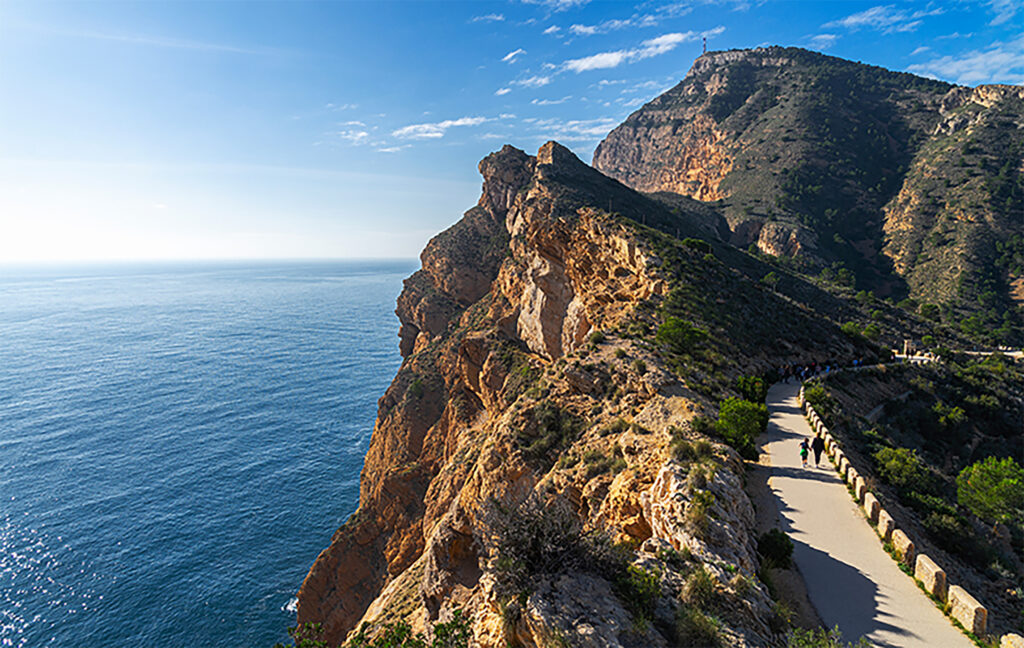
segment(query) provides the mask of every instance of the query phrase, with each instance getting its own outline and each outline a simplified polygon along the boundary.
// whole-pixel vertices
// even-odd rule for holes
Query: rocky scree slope
[[[482,196],[457,224],[434,238],[422,253],[422,268],[407,280],[398,302],[403,365],[382,399],[361,479],[359,507],[313,564],[299,592],[298,623],[322,623],[328,643],[335,646],[362,623],[371,630],[401,620],[424,632],[458,608],[467,612],[477,645],[669,645],[711,641],[740,646],[775,645],[782,629],[765,587],[758,580],[751,505],[742,488],[742,463],[733,449],[692,429],[694,417],[714,411],[716,399],[731,392],[740,373],[758,373],[777,361],[863,356],[872,350],[841,335],[835,323],[815,313],[810,303],[831,298],[795,277],[788,278],[788,295],[760,283],[766,268],[718,240],[720,217],[678,199],[664,203],[633,191],[579,161],[570,151],[551,141],[534,157],[508,146],[481,161]],[[699,334],[684,347],[667,348],[655,342],[655,331],[668,316],[684,318]]]
[[[967,88],[792,48],[771,47],[701,55],[681,83],[636,111],[596,148],[593,166],[637,190],[673,192],[707,202],[727,218],[731,242],[742,247],[754,245],[767,254],[797,258],[808,271],[841,263],[856,275],[857,288],[944,306],[946,321],[978,318],[965,324],[968,328],[1020,326],[1024,291],[1024,87],[995,85]]]

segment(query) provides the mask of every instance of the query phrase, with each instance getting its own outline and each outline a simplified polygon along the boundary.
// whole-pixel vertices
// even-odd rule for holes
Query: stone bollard
[[[924,554],[919,554],[916,559],[914,577],[921,582],[926,591],[941,601],[946,603],[947,595],[947,582],[945,573],[931,558]]]
[[[950,614],[968,630],[978,636],[984,635],[987,627],[987,610],[960,586],[954,585],[948,588],[948,601],[950,609]]]
[[[860,503],[864,501],[867,490],[866,482],[859,474],[853,482],[854,492],[856,501]]]
[[[883,509],[879,509],[877,531],[883,542],[890,542],[892,539],[892,534],[895,529],[894,519]]]
[[[869,520],[873,523],[877,522],[880,509],[880,504],[875,496],[869,492],[865,492],[863,499],[863,508]]]
[[[857,478],[859,478],[859,474],[856,470],[851,464],[848,469],[846,475],[846,483],[852,487],[854,487],[856,483]]]
[[[915,545],[905,533],[900,529],[893,529],[891,536],[891,541],[899,560],[908,565],[913,565],[916,553]]]
[[[1012,634],[1003,635],[1000,644],[1000,648],[1024,648],[1024,638],[1019,635],[1010,633]]]

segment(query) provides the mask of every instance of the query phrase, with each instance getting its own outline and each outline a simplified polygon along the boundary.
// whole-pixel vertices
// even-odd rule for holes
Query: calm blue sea
[[[359,477],[379,398],[400,364],[394,303],[403,279],[415,269],[412,261],[173,265],[0,269],[0,647],[264,647],[286,638],[285,629],[293,619],[294,595],[313,560],[357,504]]]

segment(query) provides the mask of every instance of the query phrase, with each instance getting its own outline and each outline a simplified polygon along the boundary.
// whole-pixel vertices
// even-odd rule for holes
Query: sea
[[[287,638],[286,628],[294,622],[295,594],[314,559],[357,505],[359,475],[374,424],[377,403],[400,364],[394,304],[404,278],[416,268],[413,261],[189,263],[0,267],[0,646],[93,648],[150,647],[267,648]]]

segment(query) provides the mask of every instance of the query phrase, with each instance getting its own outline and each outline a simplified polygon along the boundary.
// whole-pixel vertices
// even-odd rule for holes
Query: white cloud
[[[499,114],[499,119],[515,119],[516,115],[512,113],[503,113]]]
[[[564,11],[587,4],[591,0],[521,0],[526,4],[531,4],[544,6],[554,11],[559,12]]]
[[[358,104],[350,103],[334,104],[336,103],[325,103],[325,109],[335,111],[341,111],[350,110],[358,108]]]
[[[376,149],[377,152],[386,153],[395,153],[408,148],[412,145],[400,145],[380,148]]]
[[[502,14],[489,14],[485,15],[477,16],[471,19],[471,22],[500,22],[505,20],[505,16]]]
[[[825,33],[818,34],[810,38],[810,46],[816,49],[826,49],[830,47],[838,40],[839,36],[835,34]]]
[[[533,135],[545,139],[552,139],[564,142],[589,142],[599,140],[606,136],[608,132],[618,124],[620,120],[613,118],[597,118],[599,119],[562,121],[558,119],[535,120],[532,124]]]
[[[559,26],[553,25],[543,31],[543,34],[549,35],[558,33],[561,29]]]
[[[392,136],[404,139],[434,139],[443,137],[451,127],[475,126],[493,120],[485,117],[463,117],[458,119],[432,123],[414,124],[400,128],[392,132]]]
[[[532,76],[525,79],[517,80],[510,82],[512,85],[516,85],[524,87],[538,88],[550,84],[552,80],[550,76]]]
[[[499,88],[494,94],[497,96],[502,96],[507,94],[511,92],[511,88],[505,87],[503,88]]]
[[[849,15],[843,18],[825,23],[822,27],[829,28],[840,27],[852,30],[867,28],[879,30],[885,33],[910,32],[916,30],[921,24],[923,18],[944,13],[944,9],[940,8],[929,10],[922,10],[911,12],[901,9],[896,9],[894,5],[879,5],[860,12]]]
[[[370,134],[366,131],[352,128],[336,132],[336,136],[340,139],[347,141],[352,144],[365,144]]]
[[[930,51],[930,47],[926,46],[920,46],[910,53],[911,56],[916,56],[924,53]]]
[[[569,96],[566,96],[556,100],[550,99],[533,99],[530,104],[543,106],[546,105],[556,105],[561,104],[567,101],[573,97]]]
[[[565,69],[579,73],[584,71],[615,68],[624,63],[630,63],[670,52],[683,42],[695,41],[703,37],[709,37],[717,35],[723,32],[725,28],[720,26],[700,33],[690,31],[683,33],[669,33],[642,42],[640,47],[624,50],[604,52],[577,59],[571,59],[564,62]]]
[[[598,28],[595,26],[587,26],[578,24],[574,24],[570,26],[569,30],[573,33],[577,35],[592,35],[598,33]]]
[[[1024,35],[1008,43],[997,42],[982,50],[974,50],[951,56],[942,56],[923,63],[908,66],[908,71],[929,76],[950,80],[963,84],[998,83],[1011,84],[1024,84]]]
[[[1016,13],[1021,7],[1020,0],[990,0],[989,4],[993,10],[997,15],[989,24],[993,26],[997,26],[1005,23],[1014,17]]]
[[[504,62],[513,63],[521,55],[526,53],[525,49],[519,48],[510,52],[501,59]]]

